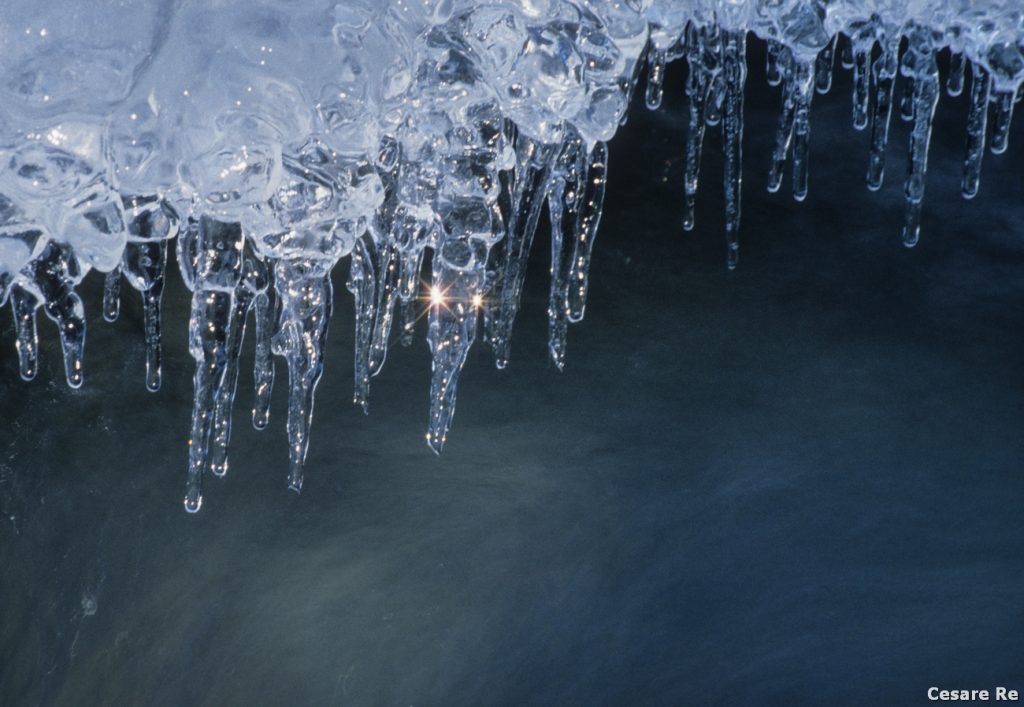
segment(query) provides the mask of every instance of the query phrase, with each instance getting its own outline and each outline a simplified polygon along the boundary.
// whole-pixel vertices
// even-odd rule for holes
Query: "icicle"
[[[433,259],[433,273],[427,342],[432,354],[431,396],[428,431],[426,436],[428,444],[435,453],[441,454],[454,414],[457,383],[469,351],[476,337],[478,315],[483,296],[480,287],[484,277],[485,262],[474,259],[473,264],[466,267],[452,267],[443,255],[452,243],[458,244],[458,251],[473,248],[472,239],[461,238],[456,234],[445,234]],[[542,193],[538,198],[538,203],[544,199]]]
[[[116,321],[119,315],[120,303],[120,268],[115,268],[105,275],[103,302],[103,317],[105,321],[110,322]]]
[[[380,373],[386,360],[396,301],[398,296],[401,262],[401,253],[393,243],[385,243],[378,248],[376,303],[372,337],[368,359],[368,371],[372,377]]]
[[[766,63],[766,73],[767,83],[771,86],[777,86],[784,80],[787,69],[789,51],[783,44],[773,39],[767,40]],[[787,56],[783,57],[784,52]]]
[[[70,246],[50,241],[39,256],[29,263],[21,273],[29,279],[41,298],[44,311],[50,319],[56,323],[59,329],[67,384],[73,388],[81,387],[83,380],[83,370],[82,363],[86,333],[83,304],[74,287],[81,279],[83,275],[80,264]]]
[[[521,133],[516,142],[517,162],[512,212],[505,244],[505,257],[501,283],[500,300],[492,306],[494,310],[492,341],[494,347],[497,367],[503,370],[508,362],[513,324],[519,309],[521,293],[529,254],[542,205],[546,195],[550,161],[553,155],[554,146],[540,144]]]
[[[1011,124],[1016,94],[1016,90],[993,91],[992,99],[995,104],[993,131],[990,147],[993,154],[1002,154],[1007,150],[1008,146],[1009,129]]]
[[[795,107],[793,153],[793,196],[796,201],[803,201],[806,197],[808,189],[809,147],[810,128],[809,113],[814,93],[814,66],[810,61],[796,61],[793,78]]]
[[[783,166],[792,141],[794,126],[797,86],[795,80],[792,57],[788,49],[782,61],[783,65],[781,72],[785,79],[783,90],[783,104],[776,132],[776,140],[772,155],[772,162],[770,167],[767,185],[767,190],[772,193],[776,192],[780,189],[783,176]]]
[[[974,197],[978,191],[982,161],[984,153],[988,108],[990,97],[991,80],[988,72],[980,63],[971,62],[971,101],[968,116],[966,150],[963,175],[961,184],[963,197],[970,199]]]
[[[369,360],[376,308],[376,276],[374,270],[374,262],[376,258],[376,246],[368,233],[357,240],[351,255],[350,275],[347,281],[347,289],[354,295],[355,317],[354,393],[353,402],[361,407],[364,413],[368,413],[368,398],[370,381]]]
[[[570,322],[575,323],[583,320],[589,283],[589,270],[594,244],[603,210],[603,204],[607,179],[607,168],[608,152],[606,142],[597,142],[591,150],[588,162],[583,200],[579,207],[579,212],[576,229],[576,236],[569,275],[569,283],[567,317]]]
[[[252,413],[252,424],[255,429],[262,430],[269,424],[270,404],[275,376],[275,369],[271,346],[272,337],[274,332],[274,323],[278,317],[277,305],[279,301],[272,288],[268,288],[267,292],[256,295],[253,305],[255,324],[255,347],[254,380],[255,392]],[[273,270],[268,271],[272,279]]]
[[[952,97],[957,97],[962,93],[964,85],[965,61],[965,55],[961,52],[951,52],[949,73],[947,77],[946,86],[947,94]]]
[[[222,380],[216,400],[212,426],[208,467],[213,474],[223,477],[228,471],[228,452],[232,423],[232,414],[239,373],[239,358],[245,335],[247,315],[257,296],[264,295],[270,283],[270,265],[255,253],[250,241],[246,240],[243,253],[241,281],[235,290],[226,349],[227,359]]]
[[[548,347],[551,360],[560,371],[564,367],[569,308],[569,289],[571,278],[570,270],[574,261],[571,252],[567,258],[564,252],[566,244],[575,245],[577,241],[581,202],[584,198],[586,170],[583,139],[573,130],[564,139],[556,162],[547,200],[551,227],[551,245],[550,288],[548,306]]]
[[[329,264],[308,260],[278,261],[275,266],[275,288],[281,301],[280,324],[273,340],[273,349],[276,354],[286,358],[289,376],[288,420],[287,425],[289,444],[289,468],[288,485],[291,490],[301,492],[304,476],[303,468],[308,448],[310,427],[312,423],[315,390],[322,374],[327,331],[333,307]]]
[[[836,43],[838,39],[837,33],[824,48],[818,54],[815,66],[815,88],[818,94],[825,94],[829,92],[832,82],[832,76]]]
[[[708,51],[706,41],[706,32],[690,24],[687,29],[687,58],[689,66],[686,88],[689,111],[689,123],[684,181],[685,195],[685,209],[683,223],[684,230],[691,231],[695,225],[695,204],[698,185],[701,157],[706,121],[705,111],[710,87],[710,78],[711,74],[705,61]]]
[[[652,46],[648,53],[648,69],[645,99],[646,107],[651,110],[659,108],[662,102],[664,74],[667,61],[667,51],[659,50]]]
[[[869,190],[875,191],[881,188],[884,179],[885,159],[895,80],[899,70],[898,61],[899,40],[898,37],[882,43],[883,50],[881,54],[872,64],[872,75],[875,92],[874,109],[871,122],[871,146],[867,176],[867,185]]]
[[[239,358],[245,334],[246,317],[253,300],[253,294],[242,284],[235,291],[230,314],[230,320],[225,348],[226,356],[222,380],[215,399],[210,437],[210,446],[208,454],[208,469],[216,476],[223,477],[228,471],[228,448],[230,439],[233,405],[236,393],[239,370]]]
[[[36,318],[36,310],[39,305],[38,299],[30,292],[16,285],[11,288],[10,298],[16,333],[16,348],[19,359],[19,372],[22,379],[29,382],[34,379],[38,371],[38,342]]]
[[[193,410],[189,448],[189,461],[184,504],[188,512],[195,513],[201,508],[203,474],[207,464],[215,408],[224,381],[229,352],[231,329],[233,321],[235,293],[242,276],[242,256],[244,239],[239,224],[229,224],[204,216],[198,221],[198,230],[181,235],[187,240],[194,238],[196,243],[179,243],[179,253],[196,252],[194,276],[195,282],[189,326],[189,349],[196,363]]]
[[[919,239],[921,206],[924,194],[928,152],[933,118],[938,99],[939,89],[938,73],[934,52],[929,45],[927,35],[910,39],[919,41],[920,46],[913,49],[918,53],[915,65],[914,88],[914,113],[915,119],[910,138],[909,171],[905,186],[905,194],[907,205],[905,220],[902,235],[903,244],[908,247],[914,246]]]
[[[128,240],[122,258],[121,271],[131,286],[141,293],[143,300],[146,355],[146,387],[153,393],[161,387],[161,305],[167,257],[168,240],[178,234],[180,218],[170,205],[156,196],[143,197],[134,196],[122,198],[128,218]],[[190,240],[183,244],[179,243],[179,248],[198,245],[197,234],[194,230]],[[194,280],[194,269],[198,255],[194,252],[187,256]]]
[[[725,204],[726,217],[725,222],[727,246],[727,266],[733,270],[738,262],[741,187],[742,179],[743,95],[746,75],[745,54],[745,33],[741,31],[723,31],[722,59],[724,80],[726,88],[722,123],[723,131]]]
[[[853,127],[857,130],[863,130],[868,125],[869,79],[869,62],[873,45],[873,41],[862,42],[858,41],[854,45],[853,51],[854,55],[853,88]]]
[[[166,262],[167,240],[152,240],[150,241],[128,241],[122,260],[122,269],[131,286],[140,292],[143,300],[144,314],[144,330],[146,353],[146,388],[152,392],[159,390],[161,383],[161,316],[160,309],[163,290]]]

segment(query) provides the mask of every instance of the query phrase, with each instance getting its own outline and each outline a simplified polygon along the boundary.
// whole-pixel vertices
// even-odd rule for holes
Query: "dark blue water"
[[[778,98],[755,60],[749,78],[741,266],[730,274],[724,267],[718,134],[710,129],[695,233],[681,233],[684,120],[680,65],[671,65],[665,109],[652,115],[639,108],[612,145],[608,202],[597,248],[587,319],[570,331],[568,367],[561,375],[545,361],[546,236],[540,236],[509,370],[495,371],[484,348],[474,352],[463,377],[453,435],[439,460],[424,445],[429,364],[425,343],[395,351],[373,385],[369,418],[351,405],[352,317],[341,279],[302,496],[285,491],[284,388],[278,387],[270,430],[257,434],[245,421],[251,398],[243,373],[228,478],[208,480],[202,513],[190,517],[182,509],[192,365],[185,346],[186,292],[175,274],[167,294],[165,387],[155,396],[144,392],[141,305],[126,298],[120,321],[108,326],[99,317],[101,278],[90,277],[86,387],[65,389],[54,328],[41,320],[42,368],[35,384],[19,381],[7,311],[0,331],[0,705],[524,705],[903,705],[925,703],[927,688],[1024,688],[1024,160],[1021,115],[1005,156],[986,155],[980,197],[966,203],[957,194],[967,102],[942,96],[937,119],[920,246],[910,251],[898,244],[907,125],[894,124],[887,185],[876,195],[863,188],[869,136],[852,131],[846,72],[812,110],[811,193],[804,205],[764,191]]]

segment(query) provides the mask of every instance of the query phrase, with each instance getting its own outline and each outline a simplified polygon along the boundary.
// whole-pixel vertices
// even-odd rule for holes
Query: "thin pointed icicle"
[[[667,51],[659,50],[652,46],[648,52],[648,68],[645,98],[646,107],[651,110],[659,108],[662,102],[664,74],[667,62]]]
[[[690,232],[695,226],[695,206],[706,121],[705,109],[710,88],[709,81],[710,74],[704,62],[706,53],[705,32],[690,24],[687,29],[687,58],[689,66],[686,88],[689,120],[684,181],[685,195],[685,208],[683,222],[683,229]]]
[[[30,292],[18,286],[13,286],[10,293],[10,298],[16,333],[16,350],[18,354],[20,377],[27,382],[34,379],[38,372],[38,341],[36,315],[36,310],[39,305],[38,299]]]
[[[376,300],[376,278],[374,270],[374,262],[376,258],[376,246],[369,234],[357,239],[351,255],[350,275],[346,284],[354,298],[355,316],[354,389],[353,402],[361,407],[364,413],[368,413],[368,401],[370,381],[369,360],[371,343],[375,318]]]
[[[825,94],[829,92],[831,88],[835,50],[838,34],[835,34],[829,42],[818,54],[815,64],[815,91],[820,94]]]
[[[236,289],[233,302],[226,346],[226,359],[222,381],[216,396],[210,436],[210,445],[208,455],[208,468],[215,476],[222,477],[226,475],[229,467],[228,452],[232,420],[232,410],[235,398],[239,373],[239,358],[245,334],[246,317],[254,296],[243,285]]]
[[[863,42],[858,41],[853,48],[854,59],[853,84],[853,127],[857,130],[862,130],[866,128],[868,123],[869,83],[869,63],[873,45],[873,41]]]
[[[222,382],[216,400],[212,425],[208,467],[214,475],[222,477],[228,472],[228,452],[232,423],[232,415],[239,373],[239,358],[245,335],[247,315],[256,297],[266,291],[270,283],[269,263],[256,254],[248,239],[243,247],[242,268],[242,278],[235,290],[226,350],[227,359]]]
[[[1007,91],[993,91],[992,100],[995,105],[995,110],[993,124],[993,131],[990,146],[992,154],[1002,154],[1007,150],[1008,146],[1009,131],[1012,120],[1016,94],[1015,90]]]
[[[181,234],[186,238],[195,238],[195,244],[179,243],[179,248],[196,253],[195,282],[189,326],[189,349],[195,361],[193,414],[189,442],[189,459],[184,506],[189,513],[198,512],[202,504],[202,481],[207,464],[215,407],[224,379],[233,316],[235,292],[242,275],[243,236],[239,224],[224,223],[205,216],[200,219],[196,233]]]
[[[48,317],[57,324],[59,330],[67,384],[73,388],[79,388],[83,382],[83,359],[86,329],[83,303],[73,287],[82,279],[81,267],[70,246],[51,241],[47,244],[42,253],[27,266],[34,286],[41,296],[43,308]]]
[[[116,321],[119,315],[120,307],[120,268],[115,268],[105,275],[103,301],[102,305],[103,311],[103,317],[105,321],[110,322]]]
[[[956,97],[961,95],[964,86],[965,72],[965,55],[961,52],[952,52],[950,58],[949,73],[947,77],[946,86],[947,94],[952,97]]]
[[[734,270],[738,262],[740,217],[741,212],[742,161],[743,113],[743,97],[746,75],[745,52],[745,31],[723,31],[722,61],[723,65],[722,73],[726,88],[722,121],[724,158],[725,222],[727,249],[727,267]]]
[[[312,423],[315,391],[323,370],[323,359],[329,322],[333,308],[331,279],[327,264],[306,260],[277,262],[275,268],[275,288],[281,301],[280,325],[272,343],[275,354],[286,357],[289,378],[288,418],[289,460],[288,488],[300,493],[304,480],[304,465],[308,449],[310,428]]]
[[[375,316],[368,360],[368,369],[371,376],[375,376],[380,373],[386,360],[394,316],[395,306],[398,294],[401,265],[401,254],[397,246],[392,243],[386,243],[379,246],[376,270],[378,275]]]
[[[148,241],[128,241],[122,259],[122,270],[130,285],[142,294],[144,309],[144,333],[146,352],[146,386],[152,393],[160,389],[162,379],[161,362],[161,319],[160,308],[163,290],[166,261],[166,253],[168,245],[166,240],[152,240]]]
[[[810,61],[795,61],[793,77],[795,110],[793,136],[793,196],[795,200],[802,201],[806,198],[808,190],[810,123],[809,116],[811,104],[814,94],[814,66]]]
[[[785,57],[781,59],[782,66],[781,73],[784,77],[783,96],[783,104],[776,132],[776,140],[773,150],[767,185],[767,190],[773,194],[780,189],[783,176],[783,168],[793,137],[797,91],[791,54],[787,50]]]
[[[874,109],[871,122],[871,145],[867,175],[867,185],[869,190],[876,191],[881,188],[884,178],[885,160],[895,81],[899,69],[898,60],[899,38],[882,43],[883,50],[881,54],[872,64],[872,76],[875,93]]]
[[[918,242],[920,229],[920,218],[927,171],[927,161],[933,118],[939,95],[939,84],[938,73],[934,52],[927,43],[927,36],[918,39],[922,45],[918,50],[919,54],[914,81],[914,111],[915,119],[910,138],[909,169],[905,187],[905,196],[907,205],[902,233],[903,244],[907,247],[912,247]]]
[[[506,368],[509,358],[512,330],[519,307],[528,258],[541,209],[546,196],[549,171],[549,163],[553,156],[554,146],[540,144],[520,132],[516,143],[517,163],[511,216],[505,244],[505,257],[500,298],[495,307],[493,341],[497,368]]]
[[[987,70],[979,63],[971,62],[971,99],[967,123],[966,153],[961,187],[963,198],[973,198],[978,192],[981,168],[984,154],[988,109],[990,97],[991,79]]]
[[[571,279],[572,253],[565,254],[566,244],[575,245],[580,217],[580,209],[586,187],[585,180],[587,167],[583,160],[585,152],[582,138],[574,131],[564,139],[556,162],[547,200],[551,227],[551,247],[550,286],[548,306],[548,349],[551,360],[560,371],[564,368],[569,310],[568,293]]]
[[[483,265],[465,272],[445,264],[444,258],[434,254],[432,292],[441,294],[432,300],[428,317],[429,324],[427,340],[432,356],[431,395],[428,430],[426,437],[429,446],[438,455],[443,449],[455,410],[457,383],[469,351],[475,340],[479,310],[477,304],[482,294],[478,285],[483,279]]]
[[[269,424],[270,404],[275,376],[275,369],[271,344],[275,322],[278,314],[276,305],[279,301],[271,287],[267,291],[257,295],[253,304],[255,327],[254,394],[252,413],[252,424],[255,429],[262,430]]]

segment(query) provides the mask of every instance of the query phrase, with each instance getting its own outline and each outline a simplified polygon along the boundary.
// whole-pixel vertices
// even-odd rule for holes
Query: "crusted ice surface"
[[[1024,11],[1017,0],[854,1],[506,0],[479,3],[462,0],[124,0],[120,3],[10,0],[0,17],[0,305],[10,302],[22,378],[36,376],[36,310],[41,307],[60,330],[69,385],[82,385],[85,324],[76,286],[92,267],[106,274],[102,312],[111,321],[118,314],[122,278],[144,298],[147,388],[161,387],[160,310],[166,262],[173,256],[193,296],[189,345],[197,364],[185,507],[199,510],[204,473],[225,474],[239,357],[251,311],[256,352],[254,427],[267,427],[276,353],[288,367],[289,486],[300,490],[333,295],[330,274],[343,258],[356,311],[354,402],[367,408],[371,377],[381,372],[393,336],[408,344],[413,320],[426,315],[432,369],[427,442],[440,452],[453,421],[456,387],[468,352],[477,339],[494,349],[498,367],[509,365],[511,337],[535,230],[545,207],[552,223],[548,353],[558,369],[564,366],[568,325],[583,318],[591,255],[600,219],[607,167],[607,142],[622,124],[633,93],[642,92],[649,109],[660,106],[665,66],[682,58],[688,63],[683,229],[695,229],[695,204],[707,125],[722,129],[727,264],[736,267],[740,247],[747,35],[768,41],[768,81],[780,87],[782,106],[769,170],[769,190],[779,190],[789,161],[794,199],[807,197],[812,98],[830,89],[836,51],[853,74],[852,127],[868,130],[867,188],[882,186],[892,107],[912,122],[901,241],[910,247],[919,239],[932,119],[940,91],[936,53],[952,52],[946,92],[970,91],[962,190],[967,199],[977,194],[986,139],[992,152],[1003,153],[1024,73]]]

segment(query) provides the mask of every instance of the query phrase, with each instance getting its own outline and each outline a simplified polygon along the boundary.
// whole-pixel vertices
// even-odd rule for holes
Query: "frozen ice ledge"
[[[872,190],[882,186],[890,115],[912,121],[901,240],[909,247],[918,242],[932,120],[941,89],[936,54],[951,52],[945,91],[970,94],[962,179],[963,197],[976,195],[985,148],[1003,153],[1024,70],[1024,12],[1019,0],[690,2],[674,0],[463,2],[456,0],[228,0],[6,1],[0,13],[0,305],[10,303],[22,379],[37,375],[36,312],[41,308],[59,329],[68,385],[82,385],[86,319],[76,287],[91,268],[106,273],[103,315],[115,320],[124,281],[144,299],[146,352],[145,385],[155,392],[161,385],[161,298],[167,263],[173,258],[192,295],[188,345],[196,363],[184,506],[193,513],[201,507],[203,476],[226,474],[240,350],[250,318],[256,350],[252,425],[266,428],[277,355],[287,366],[289,488],[300,490],[333,299],[331,271],[344,258],[355,309],[355,403],[364,407],[392,342],[410,343],[414,320],[426,314],[432,366],[426,442],[439,453],[451,427],[459,373],[476,338],[493,348],[498,368],[506,367],[531,244],[543,208],[552,223],[548,351],[556,367],[564,366],[567,327],[583,318],[591,255],[601,215],[608,141],[623,121],[640,74],[648,108],[659,107],[666,64],[686,59],[689,125],[686,143],[684,229],[692,230],[704,130],[722,129],[727,264],[736,267],[739,250],[746,38],[750,32],[767,41],[767,76],[783,97],[769,173],[769,190],[779,190],[788,164],[794,199],[807,197],[811,99],[829,90],[835,62],[853,72],[852,124],[871,133],[866,179]]]

